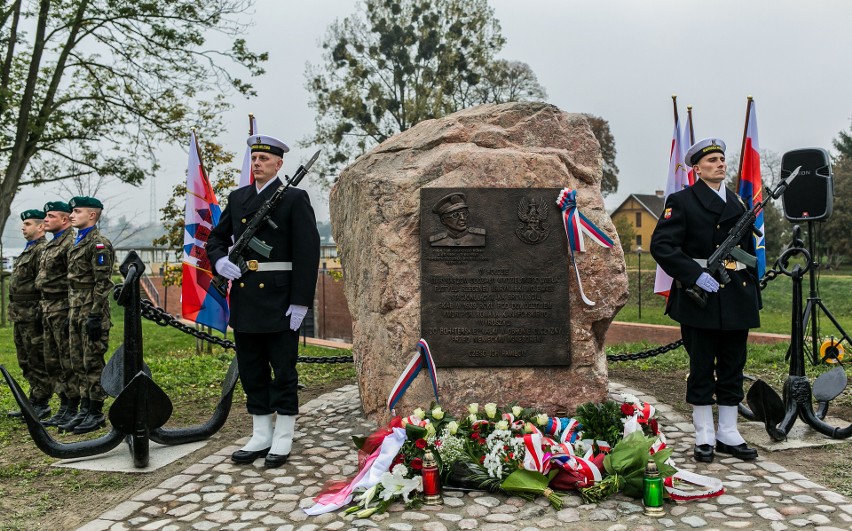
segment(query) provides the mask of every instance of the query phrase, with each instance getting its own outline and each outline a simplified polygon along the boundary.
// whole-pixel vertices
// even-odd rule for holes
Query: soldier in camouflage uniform
[[[70,421],[59,426],[62,431],[72,430],[76,434],[88,433],[104,426],[106,422],[102,410],[106,394],[99,381],[104,367],[104,356],[108,346],[108,332],[111,325],[109,300],[113,290],[111,275],[115,258],[111,243],[95,227],[104,206],[99,200],[89,197],[74,197],[68,202],[71,209],[71,223],[78,231],[74,244],[69,250],[68,259],[70,345],[71,363],[80,385],[81,407],[77,415]]]
[[[45,203],[45,231],[53,233],[53,239],[47,244],[42,257],[36,282],[36,286],[42,297],[41,305],[44,334],[44,353],[45,367],[55,383],[55,391],[60,395],[60,408],[54,416],[42,423],[47,426],[57,426],[68,422],[76,416],[80,400],[79,384],[72,369],[69,351],[68,324],[69,303],[68,298],[68,252],[74,241],[74,236],[69,216],[71,209],[67,203],[59,201]]]
[[[28,210],[21,213],[23,235],[27,241],[25,249],[15,261],[10,283],[9,319],[14,323],[14,342],[16,347],[18,362],[24,377],[30,385],[30,400],[39,418],[45,418],[50,415],[49,401],[53,392],[52,384],[45,372],[42,348],[42,325],[39,304],[40,294],[35,285],[39,262],[46,245],[43,222],[44,214],[42,210]],[[9,416],[20,416],[20,412],[12,412]]]

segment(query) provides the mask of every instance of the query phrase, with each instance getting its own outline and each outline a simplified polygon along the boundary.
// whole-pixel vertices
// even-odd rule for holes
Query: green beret
[[[67,203],[60,201],[53,201],[47,202],[44,206],[44,212],[54,211],[58,211],[68,213],[72,213],[72,209]]]
[[[82,196],[73,197],[69,202],[69,205],[71,209],[80,207],[95,208],[103,209],[103,204],[97,199],[92,197]]]
[[[21,212],[21,220],[24,221],[28,219],[33,219],[42,220],[46,217],[44,211],[36,209],[32,209]]]

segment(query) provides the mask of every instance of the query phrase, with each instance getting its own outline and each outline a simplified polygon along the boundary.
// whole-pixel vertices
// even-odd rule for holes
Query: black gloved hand
[[[90,315],[86,322],[85,328],[87,335],[91,341],[95,341],[99,340],[102,336],[102,316],[94,316]]]

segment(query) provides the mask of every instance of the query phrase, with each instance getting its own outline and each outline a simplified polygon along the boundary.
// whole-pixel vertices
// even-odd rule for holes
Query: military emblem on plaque
[[[517,210],[518,217],[521,222],[515,230],[515,233],[520,240],[528,244],[533,245],[543,242],[548,236],[550,232],[549,223],[546,222],[549,214],[550,203],[543,198],[539,197],[522,197],[518,203]]]
[[[432,212],[438,215],[446,230],[430,236],[429,240],[432,247],[485,247],[486,233],[485,228],[472,227],[468,225],[470,214],[464,193],[451,193],[441,198],[432,208]]]

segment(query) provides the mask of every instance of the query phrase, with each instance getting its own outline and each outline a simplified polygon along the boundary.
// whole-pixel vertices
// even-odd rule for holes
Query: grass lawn
[[[664,314],[664,298],[653,293],[654,277],[654,269],[646,269],[643,259],[641,286],[641,320],[639,316],[639,277],[637,269],[628,271],[630,296],[628,302],[614,318],[619,321],[672,325],[677,324]],[[761,291],[763,306],[761,313],[761,327],[756,331],[772,333],[790,334],[791,323],[792,280],[788,277],[780,275]],[[852,331],[852,300],[848,295],[852,290],[852,276],[822,274],[818,282],[818,295],[827,308],[847,331]],[[821,318],[821,327],[825,328],[822,335],[826,337],[837,333],[830,330],[830,321],[826,318]],[[807,300],[810,290],[809,280],[806,274],[803,283],[803,301]]]
[[[56,516],[81,499],[89,498],[107,500],[128,495],[140,487],[147,480],[145,475],[91,472],[48,466],[56,460],[41,453],[33,443],[23,422],[6,417],[6,412],[18,408],[4,380],[0,379],[0,497],[0,529],[54,529],[67,527]],[[171,327],[163,327],[143,319],[144,359],[151,369],[154,380],[173,401],[174,412],[167,426],[176,427],[196,425],[207,420],[221,392],[221,382],[234,355],[233,351],[214,347],[210,352],[196,353],[195,339]],[[299,363],[300,381],[310,390],[316,390],[338,382],[352,382],[355,376],[353,364],[309,364]],[[238,383],[230,418],[219,435],[227,440],[234,440],[246,434],[245,398]],[[11,325],[0,329],[0,360],[24,389],[28,389],[17,364]],[[123,338],[123,309],[113,303],[109,355],[116,350]],[[306,346],[300,345],[300,356],[335,356],[348,355],[349,351]],[[105,430],[84,436],[58,435],[54,429],[49,431],[59,442],[70,442],[102,435]],[[54,410],[58,407],[58,397],[51,402]]]

